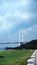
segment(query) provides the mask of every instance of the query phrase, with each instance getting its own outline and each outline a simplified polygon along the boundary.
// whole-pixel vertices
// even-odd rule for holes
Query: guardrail
[[[27,65],[36,65],[36,51],[34,51],[34,52],[31,57],[31,58],[27,60]]]

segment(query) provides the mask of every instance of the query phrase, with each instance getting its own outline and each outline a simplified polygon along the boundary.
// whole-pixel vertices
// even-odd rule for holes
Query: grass
[[[0,65],[26,65],[28,57],[29,59],[30,57],[34,51],[35,50],[8,50],[6,51],[0,51],[0,56],[3,56],[2,58],[0,57]]]

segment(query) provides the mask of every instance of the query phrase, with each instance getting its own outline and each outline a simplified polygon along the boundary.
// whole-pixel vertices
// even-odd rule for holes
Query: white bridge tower
[[[21,31],[19,34],[19,45],[20,47],[22,41],[23,44],[23,33]]]

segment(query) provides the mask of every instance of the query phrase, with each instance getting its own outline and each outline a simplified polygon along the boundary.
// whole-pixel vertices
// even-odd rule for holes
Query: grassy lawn
[[[10,50],[6,51],[0,51],[0,65],[26,65],[26,62],[29,57],[30,59],[30,57],[34,51],[32,50]],[[2,56],[2,57],[1,58],[1,56]]]

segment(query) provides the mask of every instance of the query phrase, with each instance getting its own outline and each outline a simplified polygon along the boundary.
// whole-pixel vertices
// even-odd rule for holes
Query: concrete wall
[[[34,51],[34,52],[31,57],[31,58],[27,60],[27,65],[36,65],[36,60],[35,62],[36,58],[36,51]]]

